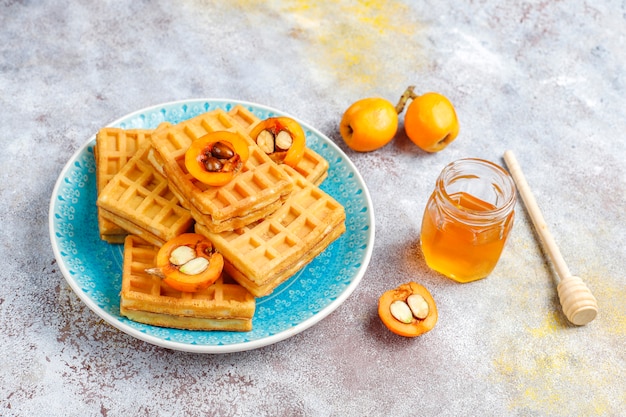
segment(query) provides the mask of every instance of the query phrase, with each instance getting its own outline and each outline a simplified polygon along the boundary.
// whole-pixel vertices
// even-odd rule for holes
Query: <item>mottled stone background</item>
[[[626,213],[626,77],[626,3],[620,0],[524,1],[268,1],[49,1],[1,0],[0,5],[0,258],[4,259],[0,288],[0,415],[132,416],[137,415],[374,416],[436,415],[447,416],[618,416],[626,411]],[[73,294],[55,263],[48,234],[48,209],[52,188],[66,160],[100,127],[132,111],[163,102],[199,97],[244,99],[282,109],[317,127],[344,149],[361,172],[371,192],[376,220],[376,240],[372,260],[360,285],[342,306],[319,324],[283,342],[253,351],[221,355],[203,355],[172,351],[138,341],[103,322]],[[586,327],[569,326],[559,307],[552,270],[541,251],[524,208],[519,204],[517,222],[499,265],[487,280],[459,285],[427,270],[417,244],[423,208],[440,168],[454,159],[472,156],[499,162],[505,149],[514,149],[572,272],[583,277],[598,299],[601,315]],[[446,94],[456,106],[461,122],[460,138],[442,152],[430,155],[419,150],[400,132],[394,142],[375,152],[361,155],[347,150],[337,131],[342,112],[355,100],[378,95],[395,102],[408,84]],[[394,336],[382,326],[375,312],[379,294],[411,279],[429,287],[439,305],[440,319],[434,331],[412,341]]]

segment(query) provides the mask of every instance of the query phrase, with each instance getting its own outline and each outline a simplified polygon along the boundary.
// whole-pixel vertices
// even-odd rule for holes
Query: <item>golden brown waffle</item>
[[[120,309],[121,314],[135,321],[156,326],[198,330],[248,331],[252,329],[252,321],[256,304],[254,297],[240,285],[228,281],[227,277],[222,277],[207,289],[193,293],[180,292],[169,287],[159,278],[145,272],[146,268],[154,268],[158,248],[133,235],[129,235],[125,241]]]
[[[162,161],[162,170],[181,199],[181,203],[195,214],[196,221],[203,223],[210,231],[217,232],[234,229],[267,216],[271,210],[268,209],[286,199],[293,189],[293,185],[288,176],[257,147],[247,134],[231,116],[221,109],[216,109],[170,127],[157,129],[153,132],[151,140],[155,153],[151,161]],[[202,184],[188,173],[184,164],[185,153],[192,141],[212,131],[231,131],[241,136],[249,145],[250,155],[243,168],[228,184],[220,187],[213,187]]]
[[[167,179],[157,172],[148,159],[150,148],[150,142],[145,142],[136,153],[107,184],[98,197],[97,204],[103,217],[117,224],[129,232],[140,236],[151,243],[159,246],[174,237],[189,230],[193,224],[193,219],[190,213],[179,204],[179,200],[169,188]]]
[[[320,253],[345,231],[345,211],[342,205],[304,178],[293,169],[284,165],[282,169],[294,180],[295,190],[283,205],[264,220],[234,231],[213,233],[201,224],[196,224],[196,232],[207,236],[225,259],[225,271],[257,297],[268,295],[281,283],[290,277]]]
[[[179,190],[174,181],[169,181],[169,188],[178,198],[182,206],[189,210],[196,221],[208,225],[212,225],[213,230],[221,231],[223,229],[231,230],[242,227],[270,214],[283,204],[287,196],[281,196],[278,200],[271,202],[257,210],[252,210],[242,216],[234,217],[225,222],[216,225],[212,217],[200,211],[188,200],[183,192]],[[164,160],[152,149],[149,153],[148,158],[155,167],[160,167],[160,172],[166,175],[163,169]],[[257,155],[261,151],[256,150]]]
[[[305,150],[303,157],[294,168],[297,172],[314,185],[319,185],[327,178],[329,165],[328,161],[311,149],[307,147]]]
[[[328,162],[320,155],[308,147],[306,147],[302,159],[294,169],[312,183],[316,185],[321,184],[326,177],[329,166]],[[246,132],[250,132],[261,120],[242,105],[235,105],[228,113]]]
[[[98,195],[110,180],[135,154],[142,144],[149,141],[151,130],[142,130],[138,129],[128,130],[117,128],[108,127],[100,130],[96,136],[96,144],[94,148],[94,154],[96,165],[96,182]],[[98,207],[98,224],[101,238],[111,243],[123,243],[128,232],[116,224],[102,217]]]

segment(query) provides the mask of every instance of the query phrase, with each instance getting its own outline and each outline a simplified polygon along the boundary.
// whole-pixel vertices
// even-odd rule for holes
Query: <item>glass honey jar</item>
[[[437,179],[435,188],[426,205],[422,223],[420,240],[421,248],[427,264],[430,268],[458,282],[469,282],[487,277],[497,264],[514,221],[514,209],[516,202],[516,191],[513,179],[503,168],[493,163],[482,159],[466,158],[448,164],[442,171]]]

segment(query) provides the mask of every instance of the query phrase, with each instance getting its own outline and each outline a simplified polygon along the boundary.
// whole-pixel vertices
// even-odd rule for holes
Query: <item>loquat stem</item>
[[[415,86],[409,86],[404,92],[400,98],[396,106],[395,107],[397,113],[400,114],[402,113],[405,107],[408,100],[410,99],[414,99],[419,96],[414,92]]]

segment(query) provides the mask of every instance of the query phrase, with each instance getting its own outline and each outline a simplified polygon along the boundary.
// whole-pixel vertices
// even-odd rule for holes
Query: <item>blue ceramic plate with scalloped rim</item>
[[[193,331],[157,327],[133,322],[119,314],[123,245],[108,244],[100,239],[97,223],[94,147],[95,135],[90,138],[69,160],[60,174],[51,197],[49,219],[51,243],[59,266],[70,287],[89,308],[111,325],[136,338],[160,346],[177,350],[205,353],[225,353],[254,349],[286,339],[312,326],[335,310],[354,290],[362,278],[370,260],[374,242],[374,216],[370,195],[362,178],[350,160],[330,139],[305,123],[300,122],[306,133],[307,145],[327,159],[330,164],[329,175],[320,187],[345,206],[346,214],[346,232],[310,263],[268,296],[258,299],[251,332]],[[163,104],[140,110],[123,117],[108,126],[152,129],[164,121],[176,123],[220,107],[227,111],[237,104],[243,105],[261,119],[287,114],[265,106],[241,101],[221,99],[194,99]]]

